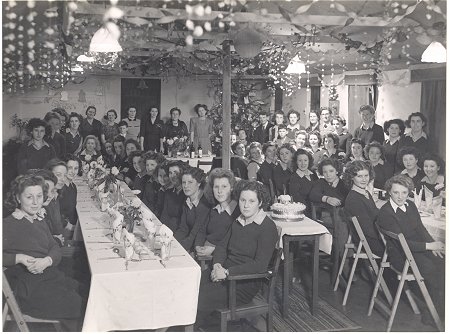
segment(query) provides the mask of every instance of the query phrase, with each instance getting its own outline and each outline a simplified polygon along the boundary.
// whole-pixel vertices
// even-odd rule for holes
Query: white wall
[[[306,127],[307,125],[307,121],[310,109],[310,98],[311,94],[306,88],[302,87],[301,89],[294,91],[292,95],[289,96],[283,95],[282,108],[286,115],[289,111],[291,109],[298,111],[300,114],[300,124]]]

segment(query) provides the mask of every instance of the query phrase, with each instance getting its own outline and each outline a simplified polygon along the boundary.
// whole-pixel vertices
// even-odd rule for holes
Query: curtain
[[[361,86],[353,85],[349,85],[348,88],[348,128],[350,133],[353,134],[355,129],[361,124],[361,120],[358,111],[360,106],[365,104],[365,105],[369,104],[369,98],[370,94],[369,90],[371,86],[367,85]]]
[[[445,147],[446,143],[445,139],[446,135],[446,80],[436,80],[434,81],[423,81],[421,87],[421,101],[420,110],[426,117],[428,121],[427,129],[428,128],[427,133],[434,147],[434,151],[440,155],[445,161],[445,154],[446,150]]]
[[[320,105],[321,87],[319,86],[312,86],[310,87],[311,91],[310,110],[314,110],[319,111],[320,109]]]
[[[378,99],[378,88],[376,84],[369,86],[369,105],[373,106],[376,111]]]

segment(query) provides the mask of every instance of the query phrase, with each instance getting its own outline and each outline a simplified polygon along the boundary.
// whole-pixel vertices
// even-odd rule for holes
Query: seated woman
[[[292,169],[294,172],[291,176],[288,182],[288,193],[292,198],[294,202],[301,202],[307,206],[306,212],[309,217],[310,211],[310,204],[308,198],[311,190],[315,181],[319,180],[318,179],[317,175],[311,171],[313,164],[313,159],[312,154],[303,149],[298,149],[294,154],[292,161]]]
[[[145,178],[146,172],[145,165],[142,158],[143,152],[141,151],[134,151],[130,153],[128,159],[128,163],[134,171],[135,175],[133,179],[132,179],[125,175],[125,181],[131,189],[135,190],[139,190],[143,192],[144,185],[146,181]]]
[[[150,151],[143,154],[142,159],[145,166],[147,177],[144,185],[142,194],[141,199],[146,206],[153,212],[156,212],[157,195],[159,189],[159,185],[157,181],[157,176],[156,172],[159,165],[165,161],[165,159],[162,153],[157,153]]]
[[[334,116],[332,119],[331,123],[334,129],[334,133],[338,136],[339,142],[338,148],[341,152],[345,152],[345,154],[347,157],[350,153],[350,148],[351,144],[352,136],[345,127],[346,125],[346,119],[340,116]]]
[[[79,331],[77,323],[82,313],[82,300],[76,291],[76,282],[66,277],[57,268],[62,256],[60,248],[52,236],[45,221],[45,210],[43,204],[47,188],[43,178],[35,175],[21,175],[13,181],[8,198],[8,204],[16,210],[3,220],[3,266],[7,268],[5,273],[12,288],[21,309],[25,314],[44,319],[61,320],[63,324],[67,326],[66,330]]]
[[[112,141],[118,134],[119,136],[119,129],[118,124],[114,121],[118,118],[117,112],[113,109],[109,109],[106,114],[106,118],[107,120],[105,124],[103,124],[101,132],[101,141],[104,146],[106,146],[106,142],[108,141]]]
[[[421,180],[421,184],[424,188],[424,191],[429,191],[432,195],[432,197],[443,196],[445,189],[445,176],[444,163],[440,157],[435,154],[431,153],[427,153],[423,155],[421,167],[425,175]],[[422,195],[425,197],[426,195]]]
[[[199,296],[197,318],[196,325],[202,325],[208,315],[216,309],[228,306],[228,289],[225,280],[228,275],[233,275],[261,273],[267,270],[279,237],[276,226],[261,208],[267,204],[268,199],[262,184],[252,181],[241,181],[237,195],[241,215],[233,222],[228,232],[221,242],[217,244],[213,254],[213,271],[206,270],[202,272]],[[249,303],[261,288],[259,280],[246,280],[237,282],[237,305]]]
[[[162,211],[164,206],[165,196],[167,190],[170,190],[171,186],[169,177],[166,171],[166,164],[169,162],[166,160],[159,164],[156,170],[157,180],[159,187],[157,194],[156,207],[156,211],[153,213],[158,217],[160,217]]]
[[[384,185],[388,178],[394,175],[394,170],[393,166],[388,163],[389,162],[384,161],[384,152],[383,148],[381,144],[375,141],[370,143],[364,148],[366,157],[371,163],[375,173],[374,183],[374,187],[380,189],[384,189]]]
[[[273,179],[276,196],[282,195],[288,193],[288,183],[293,173],[291,167],[292,169],[291,160],[292,162],[292,157],[295,151],[289,144],[285,144],[278,148],[277,155],[278,153],[279,162],[273,169]]]
[[[27,125],[27,130],[31,137],[30,141],[22,144],[19,149],[17,157],[17,170],[19,174],[23,174],[29,169],[34,169],[43,168],[46,162],[51,159],[56,157],[56,155],[54,147],[47,143],[44,139],[46,132],[47,123],[39,118],[31,118]]]
[[[295,137],[295,145],[294,149],[296,150],[306,148],[308,141],[308,133],[305,131],[307,130],[300,130],[296,132]]]
[[[187,251],[190,252],[194,251],[194,242],[200,230],[203,229],[205,224],[207,223],[211,206],[204,196],[203,191],[206,180],[206,175],[200,168],[188,167],[183,171],[182,178],[182,188],[186,198],[186,200],[182,207],[182,211],[180,219],[180,224],[177,230],[175,231],[174,236]]]
[[[71,241],[73,234],[78,219],[78,215],[76,210],[77,198],[77,188],[73,181],[76,176],[80,176],[81,167],[81,163],[80,159],[76,155],[68,154],[63,158],[66,163],[67,169],[66,179],[64,187],[61,189],[59,198],[60,202],[61,213],[63,218],[67,223],[65,227],[64,234],[64,238]]]
[[[406,168],[401,171],[401,174],[405,175],[411,178],[417,193],[419,193],[421,186],[421,181],[425,175],[418,165],[420,155],[419,151],[415,148],[411,146],[406,146],[399,149],[398,160],[402,165]]]
[[[84,140],[83,145],[83,149],[80,153],[79,156],[80,160],[84,162],[96,160],[101,154],[101,150],[100,143],[96,136],[92,135],[88,135]],[[86,159],[86,156],[88,156],[88,159]]]
[[[319,132],[320,126],[320,121],[319,112],[316,110],[311,110],[309,114],[309,124],[310,124],[306,129],[307,133],[318,132]]]
[[[116,159],[116,153],[114,152],[114,148],[112,140],[109,140],[105,142],[104,147],[104,152],[103,157],[105,164],[106,167],[110,168],[113,166]]]
[[[270,181],[272,178],[273,170],[276,165],[277,161],[277,151],[276,147],[274,143],[269,141],[263,145],[262,149],[262,153],[264,154],[265,159],[257,173],[257,180],[263,183],[269,193],[270,193]],[[270,194],[272,199],[275,197],[275,194]]]
[[[406,240],[421,274],[425,280],[425,283],[435,306],[440,316],[443,317],[445,313],[445,262],[443,258],[445,250],[445,244],[438,241],[434,241],[422,223],[418,210],[413,201],[408,201],[408,194],[414,189],[414,185],[411,179],[405,175],[399,174],[389,179],[386,183],[386,190],[390,196],[389,201],[383,205],[379,212],[377,223],[382,228],[397,234],[402,233]],[[399,244],[388,239],[387,248],[390,262],[396,269],[401,270],[403,267],[405,259]],[[411,288],[416,289],[418,294],[421,295],[416,284],[412,284]]]
[[[61,159],[66,153],[65,137],[58,132],[61,127],[61,118],[59,114],[55,112],[51,111],[45,114],[44,121],[50,126],[50,131],[45,135],[44,139],[47,143],[54,147],[56,156]]]
[[[348,215],[351,217],[355,216],[357,218],[362,230],[373,253],[381,257],[384,251],[384,246],[374,225],[378,215],[378,210],[372,196],[368,190],[369,183],[374,179],[374,173],[372,165],[368,162],[364,161],[354,161],[346,164],[343,179],[344,182],[350,190],[345,200],[345,209]],[[355,232],[353,235],[353,241],[358,241],[359,239]]]
[[[328,133],[323,137],[323,141],[324,149],[320,151],[315,154],[315,160],[319,161],[319,162],[325,158],[332,158],[338,160],[344,160],[345,158],[345,152],[340,150],[339,147],[339,138],[336,134],[332,133]]]
[[[47,214],[46,221],[48,225],[50,232],[61,247],[64,243],[63,232],[64,228],[61,215],[60,206],[58,199],[57,200],[58,195],[56,186],[58,182],[58,179],[51,171],[42,169],[33,169],[28,171],[27,170],[27,175],[32,175],[39,176],[43,178],[47,187],[47,194],[45,202],[44,201],[43,206],[46,210]]]
[[[237,201],[232,198],[232,193],[236,183],[234,175],[231,171],[222,168],[218,168],[211,171],[208,181],[212,190],[217,205],[210,210],[209,218],[207,223],[200,230],[195,241],[195,249],[198,256],[208,256],[212,254],[217,244],[222,242],[232,223],[240,214],[239,208],[237,204]]]
[[[230,160],[230,166],[233,172],[236,176],[237,177],[244,179],[248,179],[248,172],[247,168],[248,162],[245,157],[245,146],[242,142],[236,141],[231,147],[233,155]]]
[[[357,138],[353,138],[351,141],[350,148],[350,153],[347,159],[347,161],[364,161],[366,160],[364,156],[364,149],[365,145],[363,141],[361,139]]]
[[[262,147],[260,143],[258,142],[253,142],[249,145],[248,150],[249,158],[249,162],[247,166],[248,176],[248,180],[253,181],[257,180],[257,174],[261,165],[263,161],[262,154]]]
[[[162,211],[159,217],[160,221],[167,226],[173,231],[177,230],[179,226],[183,204],[185,202],[186,198],[182,189],[181,176],[186,166],[183,162],[177,160],[175,161],[168,161],[165,166],[167,174],[169,178],[169,189],[165,193]]]
[[[140,146],[136,139],[127,139],[124,144],[125,150],[125,162],[124,166],[121,171],[120,175],[127,184],[130,185],[132,181],[136,176],[137,172],[133,167],[132,163],[129,158],[132,152],[139,151],[140,151]]]
[[[309,134],[309,140],[308,142],[310,151],[313,156],[314,161],[313,168],[314,172],[317,168],[319,161],[322,141],[322,137],[318,131],[314,131],[310,133]]]
[[[123,169],[127,167],[127,164],[125,148],[125,139],[123,136],[117,135],[112,141],[113,145],[113,149],[115,153],[115,158],[113,163],[111,167],[114,166],[118,168],[122,173]]]

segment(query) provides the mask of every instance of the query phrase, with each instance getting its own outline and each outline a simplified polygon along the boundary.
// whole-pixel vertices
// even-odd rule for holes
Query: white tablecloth
[[[328,230],[322,225],[311,219],[307,217],[301,220],[292,222],[288,221],[277,220],[272,217],[272,218],[277,226],[280,236],[280,247],[284,246],[283,245],[282,240],[284,234],[291,235],[309,235],[322,234],[319,239],[319,249],[328,254],[331,254],[332,244],[332,236]]]
[[[88,302],[82,331],[134,330],[139,329],[154,329],[178,325],[187,325],[195,323],[201,271],[200,267],[189,255],[175,239],[172,243],[171,258],[166,263],[166,268],[156,259],[137,262],[129,262],[127,271],[125,267],[125,260],[113,252],[111,239],[106,234],[110,233],[107,213],[100,212],[98,202],[91,199],[91,192],[84,181],[79,180],[77,184],[78,190],[78,201],[77,208],[92,277]],[[126,187],[126,197],[134,196]],[[139,234],[140,227],[134,230]]]

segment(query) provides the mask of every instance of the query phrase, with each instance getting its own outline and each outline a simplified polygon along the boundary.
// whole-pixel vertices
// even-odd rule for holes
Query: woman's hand
[[[29,260],[31,261],[35,260],[35,258],[31,256],[24,254],[16,254],[16,264],[22,264],[26,266],[28,269],[28,267],[30,264]]]
[[[341,205],[341,201],[337,198],[331,197],[327,197],[326,199],[326,203],[327,203],[332,206],[336,207]]]
[[[215,248],[214,246],[210,246],[204,245],[206,246],[196,246],[197,257],[198,256],[210,256],[213,252]]]
[[[436,242],[432,242],[426,243],[426,250],[430,250],[434,252],[432,253],[437,252],[441,253],[445,252],[445,244],[439,241],[434,241]]]
[[[223,268],[221,264],[215,263],[217,264],[214,264],[213,270],[211,273],[211,279],[213,282],[217,282],[226,279],[227,276],[225,268]]]
[[[444,258],[444,252],[436,251],[432,251],[433,255],[436,256],[441,257],[439,258]]]
[[[29,258],[27,261],[30,265],[26,267],[31,273],[36,274],[41,274],[47,267],[51,266],[52,262],[52,259],[48,256],[44,258],[35,258],[31,260]]]

